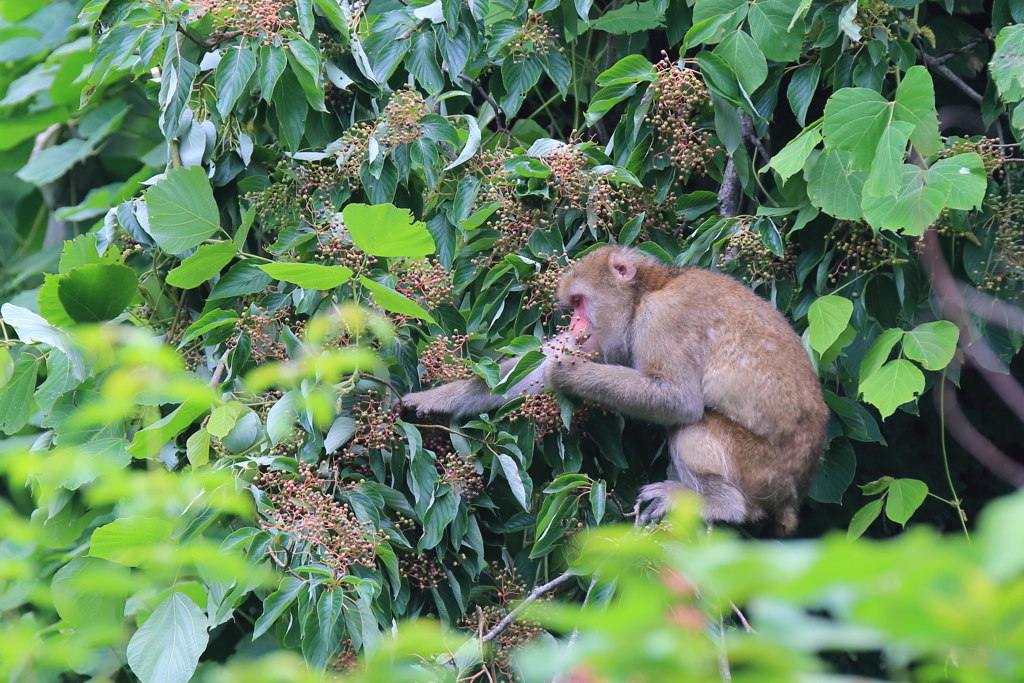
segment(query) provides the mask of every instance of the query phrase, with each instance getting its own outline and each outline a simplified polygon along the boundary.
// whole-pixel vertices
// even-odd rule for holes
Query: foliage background
[[[890,544],[848,543],[828,530],[884,539],[917,522],[966,536],[987,501],[1012,489],[942,435],[943,423],[931,400],[947,375],[975,424],[1004,451],[1021,459],[1019,425],[963,358],[986,345],[995,353],[987,369],[1020,377],[1021,330],[975,317],[945,323],[921,258],[926,228],[934,230],[955,276],[997,299],[1016,303],[1024,272],[1017,138],[1024,127],[1024,3],[737,1],[562,2],[259,0],[34,2],[0,4],[0,253],[4,331],[0,400],[3,461],[0,671],[16,680],[300,680],[306,670],[283,658],[253,665],[253,657],[277,648],[298,653],[311,667],[383,680],[522,676],[550,681],[552,662],[576,667],[577,677],[680,676],[719,679],[722,642],[738,677],[790,676],[823,668],[893,679],[929,679],[953,664],[967,681],[1020,675],[1020,575],[1019,501],[993,508],[975,546],[919,530]],[[817,541],[764,546],[757,526],[698,540],[690,513],[654,535],[581,530],[627,520],[637,488],[664,475],[663,436],[648,426],[550,395],[513,402],[493,416],[451,425],[402,420],[398,396],[423,384],[476,375],[506,387],[538,362],[537,346],[561,321],[549,293],[569,259],[608,241],[631,244],[671,264],[716,267],[744,280],[789,316],[818,367],[833,415],[825,461],[804,511],[800,534]],[[560,590],[590,611],[532,614],[487,637],[519,598],[572,567]],[[394,643],[381,635],[415,616],[476,636],[467,644],[409,626]],[[500,378],[495,361],[503,352],[524,357],[512,377]],[[749,609],[759,637],[745,633],[728,600]],[[516,664],[511,654],[528,642],[547,654]]]

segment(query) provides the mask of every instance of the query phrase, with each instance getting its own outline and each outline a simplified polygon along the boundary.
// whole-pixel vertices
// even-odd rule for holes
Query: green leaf
[[[436,547],[442,539],[444,530],[448,527],[455,518],[458,512],[458,497],[454,495],[450,488],[444,487],[425,512],[423,520],[423,534],[417,545],[417,550],[421,552]]]
[[[429,94],[436,95],[444,88],[445,80],[441,70],[440,61],[438,57],[435,38],[435,32],[431,30],[422,30],[413,34],[411,51],[406,58],[405,63],[410,73],[419,81]]]
[[[399,293],[364,276],[360,276],[360,283],[372,293],[377,305],[388,311],[424,320],[432,323],[436,322],[428,312],[413,301]]]
[[[601,89],[595,97],[591,99],[590,104],[585,114],[585,118],[588,125],[593,125],[598,121],[613,107],[619,102],[635,93],[637,88],[637,83],[624,80],[621,80]]]
[[[748,13],[751,35],[767,59],[779,62],[795,61],[800,55],[806,29],[802,17],[794,21],[794,17],[798,12],[800,4],[799,0],[761,0],[751,5]]]
[[[909,136],[913,128],[909,124],[901,122],[892,122],[882,133],[879,139],[869,175],[864,187],[864,194],[872,196],[889,196],[897,194],[902,183],[902,165]]]
[[[868,173],[853,170],[850,163],[850,154],[844,151],[826,150],[818,158],[807,174],[808,190],[812,203],[827,213],[839,219],[856,220],[862,218],[862,190]]]
[[[826,148],[850,151],[851,170],[860,171],[869,169],[882,134],[892,119],[893,113],[891,104],[875,91],[864,88],[843,88],[834,93],[826,103],[823,131]]]
[[[6,324],[15,328],[21,341],[27,344],[38,343],[45,343],[58,349],[67,355],[71,363],[71,368],[73,376],[80,381],[85,379],[85,367],[84,360],[78,347],[74,345],[69,335],[64,331],[51,325],[43,318],[37,314],[24,308],[8,302],[0,306],[0,314]]]
[[[302,579],[291,575],[285,575],[281,580],[280,587],[263,601],[263,612],[256,622],[252,638],[253,642],[266,632],[294,601],[306,583]]]
[[[621,59],[614,65],[599,75],[596,80],[597,85],[604,87],[620,83],[633,83],[641,81],[649,82],[654,80],[657,74],[652,64],[643,55],[635,54]]]
[[[852,519],[849,527],[847,536],[848,540],[852,541],[860,537],[880,514],[882,509],[883,501],[879,499],[870,502],[859,510]]]
[[[318,111],[326,111],[324,99],[323,65],[320,52],[307,41],[296,35],[292,35],[287,44],[288,52],[287,56],[293,72],[302,88],[305,94],[308,104]]]
[[[856,339],[857,333],[855,329],[852,325],[847,325],[834,342],[824,352],[820,354],[820,365],[828,365],[835,361],[842,352],[842,350],[848,346]]]
[[[225,52],[216,69],[216,85],[217,109],[222,117],[226,117],[233,109],[240,96],[246,92],[250,80],[256,69],[256,58],[252,51],[240,45],[229,47]]]
[[[476,119],[469,115],[463,115],[468,127],[468,137],[465,145],[456,159],[446,166],[443,170],[448,171],[458,166],[472,158],[479,148],[481,140],[481,132]]]
[[[876,338],[865,354],[859,367],[859,381],[863,382],[877,371],[888,359],[889,355],[894,347],[903,337],[904,331],[898,328],[892,328],[884,331]]]
[[[235,321],[239,318],[238,314],[233,311],[227,311],[218,308],[207,312],[201,316],[198,320],[188,327],[179,345],[179,348],[196,337],[227,326],[233,326]]]
[[[193,468],[200,467],[209,461],[210,439],[210,432],[206,429],[200,429],[188,438],[186,445],[186,457]]]
[[[164,418],[149,426],[136,432],[131,445],[128,450],[136,458],[150,458],[158,454],[163,446],[192,424],[195,419],[209,411],[209,406],[196,399],[190,399],[182,404]]]
[[[265,45],[260,48],[260,55],[258,77],[262,98],[269,103],[272,99],[275,87],[287,64],[287,56],[283,48],[275,45]]]
[[[262,270],[257,262],[246,260],[237,263],[228,270],[217,282],[209,296],[210,300],[248,295],[258,293],[268,286],[273,281],[273,277]]]
[[[172,524],[164,519],[136,515],[118,519],[98,528],[92,533],[89,556],[102,558],[116,563],[133,567],[138,566],[151,557],[155,546],[171,541]]]
[[[495,456],[499,461],[501,468],[514,496],[523,508],[528,511],[530,507],[521,475],[517,463],[511,456],[501,453],[496,453]]]
[[[817,88],[820,76],[820,62],[816,61],[810,64],[805,64],[793,72],[787,91],[787,98],[793,111],[797,118],[797,122],[802,126],[806,126],[806,114]]]
[[[808,312],[810,344],[820,354],[826,351],[839,337],[848,325],[853,312],[853,303],[848,299],[834,295],[827,295],[817,299],[812,303]]]
[[[233,259],[239,249],[233,242],[221,242],[199,246],[195,252],[167,274],[166,280],[167,284],[184,289],[193,289],[219,273],[223,267]]]
[[[722,57],[731,67],[740,83],[748,94],[753,93],[766,80],[768,73],[767,63],[763,54],[751,37],[740,29],[730,34],[714,49],[713,53]]]
[[[371,206],[363,204],[348,204],[343,210],[342,214],[353,241],[364,252],[375,256],[420,258],[435,252],[435,244],[424,222],[415,221],[410,210],[400,209],[390,204],[380,204]]]
[[[903,526],[924,501],[928,494],[928,487],[924,482],[913,479],[896,479],[889,484],[886,505],[886,514],[889,519]]]
[[[920,168],[905,163],[902,167],[903,173],[903,184],[896,195],[880,197],[865,196],[862,203],[864,217],[875,229],[885,229],[902,232],[907,235],[920,236],[928,226],[935,222],[949,193],[949,185],[945,183],[933,183],[925,186]]]
[[[204,169],[200,165],[187,168],[179,168],[168,171],[166,177],[146,192],[146,201],[150,222],[150,233],[161,249],[170,254],[179,254],[198,245],[210,237],[220,228],[219,211]]]
[[[914,364],[904,359],[898,359],[887,363],[860,384],[860,389],[865,400],[878,408],[883,419],[891,415],[899,406],[912,401],[924,390],[924,376]]]
[[[641,2],[608,11],[592,23],[592,27],[612,34],[627,34],[650,31],[654,30],[662,26],[664,15],[655,8],[655,2]]]
[[[736,23],[727,30],[736,29],[746,16],[748,0],[697,0],[693,7],[693,15],[692,20],[695,25],[710,19],[725,15],[735,14],[733,19]]]
[[[856,466],[856,456],[852,445],[848,439],[842,437],[838,437],[832,440],[828,450],[819,464],[815,477],[808,492],[808,496],[812,499],[820,502],[841,504],[843,494],[847,489],[855,476]]]
[[[820,123],[807,128],[791,141],[777,154],[771,159],[769,166],[777,171],[784,182],[792,176],[803,169],[807,159],[816,146],[822,141]]]
[[[944,202],[947,207],[960,210],[970,210],[978,207],[984,198],[987,187],[987,177],[983,159],[977,153],[964,153],[938,161],[926,171],[925,176],[928,183],[948,183],[950,187],[949,195]]]
[[[124,611],[130,583],[129,570],[123,566],[93,557],[76,557],[54,574],[50,589],[54,607],[61,618],[77,630],[108,629],[119,631],[124,621]]]
[[[921,363],[925,369],[935,371],[945,368],[952,359],[955,353],[959,336],[959,330],[956,325],[951,322],[943,320],[920,325],[906,334],[903,340],[903,350],[906,356]]]
[[[13,371],[6,383],[0,389],[0,431],[9,435],[16,433],[24,427],[32,413],[33,404],[32,399],[35,389],[38,370],[38,358],[33,354],[23,351],[13,366]]]
[[[746,13],[745,9],[739,12],[733,12],[708,18],[698,23],[694,23],[685,33],[683,39],[684,48],[705,44],[714,44],[719,42],[737,28],[742,22]]]
[[[213,410],[207,424],[207,429],[209,433],[219,438],[224,438],[233,428],[239,416],[243,413],[246,408],[243,404],[237,401],[229,401],[229,402]]]
[[[599,525],[602,521],[605,513],[607,494],[607,486],[605,480],[598,480],[592,483],[589,500],[595,523]]]
[[[915,127],[910,137],[910,141],[921,155],[930,156],[941,147],[936,109],[933,83],[930,75],[924,66],[914,66],[909,69],[903,77],[896,92],[894,113],[896,120],[910,123]]]
[[[138,279],[134,271],[127,266],[94,264],[73,269],[67,274],[59,278],[58,295],[61,303],[68,315],[78,323],[93,323],[114,319],[137,297]]]
[[[174,591],[166,598],[132,637],[127,647],[127,658],[131,670],[144,683],[186,683],[190,680],[207,645],[209,637],[206,628],[206,617],[198,606],[186,594]]]
[[[296,263],[272,263],[259,266],[261,269],[275,279],[294,284],[304,289],[321,290],[331,290],[349,281],[352,275],[351,269],[341,266],[329,266],[316,264]]]

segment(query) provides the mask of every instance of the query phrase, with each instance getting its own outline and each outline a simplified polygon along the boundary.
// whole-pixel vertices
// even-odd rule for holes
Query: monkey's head
[[[561,307],[572,311],[571,332],[588,337],[583,344],[584,350],[599,353],[599,359],[605,362],[625,362],[628,358],[627,335],[639,291],[637,273],[651,259],[635,250],[619,246],[604,246],[592,251],[581,259],[562,277],[557,290],[557,297]]]

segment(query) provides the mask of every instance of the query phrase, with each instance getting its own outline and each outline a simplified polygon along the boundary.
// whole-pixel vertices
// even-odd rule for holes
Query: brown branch
[[[575,577],[575,575],[567,572],[544,584],[537,587],[514,609],[508,614],[490,631],[481,638],[481,641],[488,642],[492,640],[511,624],[517,615],[530,603],[535,601],[540,597],[565,582]]]
[[[979,104],[984,98],[942,63],[945,61],[927,54],[918,46],[917,51],[919,56],[926,66],[939,72],[971,98]]]
[[[506,117],[505,113],[499,105],[481,85],[479,82],[464,74],[459,74],[459,79],[475,88],[480,95],[490,104],[495,113],[497,124],[499,131],[511,136],[510,129],[507,125]]]
[[[397,41],[407,40],[416,32],[424,26],[428,21],[428,19],[423,19],[417,23],[398,36]]]
[[[730,154],[725,170],[722,184],[717,196],[721,215],[728,217],[734,217],[737,213],[737,203],[736,191],[739,180],[735,165]]]

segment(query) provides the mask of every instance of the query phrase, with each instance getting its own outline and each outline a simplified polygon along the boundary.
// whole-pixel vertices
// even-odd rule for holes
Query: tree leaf
[[[127,266],[94,264],[73,269],[59,280],[58,295],[63,308],[72,319],[80,323],[93,323],[114,319],[131,303],[137,298],[138,279],[134,271]]]
[[[892,328],[884,331],[873,342],[865,354],[859,367],[859,381],[863,382],[878,370],[887,361],[892,349],[903,337],[904,331],[898,328]]]
[[[5,384],[0,388],[0,431],[6,434],[11,435],[21,430],[26,424],[32,413],[33,404],[32,399],[35,389],[38,370],[38,358],[31,353],[22,352],[13,366],[12,373]]]
[[[190,680],[207,645],[209,637],[206,628],[206,618],[202,611],[186,594],[174,591],[165,599],[132,637],[127,647],[127,659],[132,670],[142,683],[186,683]]]
[[[818,467],[815,477],[808,492],[808,496],[812,499],[820,502],[841,504],[843,494],[852,482],[856,471],[856,456],[852,445],[849,440],[843,437],[838,437],[833,439]]]
[[[514,496],[523,508],[528,511],[530,508],[522,478],[517,464],[511,456],[501,453],[494,454],[498,459],[505,478],[508,482]]]
[[[400,209],[390,204],[367,205],[352,203],[344,208],[342,214],[353,241],[364,252],[375,256],[421,258],[435,252],[435,245],[433,239],[423,222],[415,221],[411,212],[406,209]]]
[[[782,150],[771,159],[769,166],[777,171],[784,182],[803,169],[807,159],[816,146],[822,141],[820,124],[811,126],[803,131],[786,145]]]
[[[17,331],[19,339],[26,344],[39,343],[45,343],[62,351],[70,359],[72,375],[80,381],[85,380],[85,363],[80,351],[73,343],[69,335],[62,330],[51,325],[43,318],[37,314],[27,309],[8,302],[0,305],[0,314],[6,324],[11,326]]]
[[[896,92],[894,119],[912,124],[915,128],[909,139],[918,152],[925,156],[930,156],[941,147],[936,109],[933,82],[925,66],[918,65],[910,68],[903,77]]]
[[[246,92],[250,80],[256,69],[256,58],[252,51],[240,45],[227,48],[217,67],[216,77],[217,110],[223,118],[230,113],[241,95]]]
[[[193,468],[200,467],[209,461],[210,433],[207,429],[200,429],[188,438],[186,445],[186,457]]]
[[[237,401],[230,401],[213,410],[207,424],[207,429],[209,433],[219,438],[224,438],[233,428],[238,418],[245,410],[245,406],[241,403]]]
[[[77,630],[111,629],[115,633],[119,632],[124,621],[124,613],[130,582],[130,574],[126,567],[97,558],[80,556],[73,559],[54,574],[50,589],[54,607],[61,618]]]
[[[187,168],[178,168],[168,171],[165,178],[149,189],[145,196],[149,220],[149,232],[163,251],[173,254],[179,254],[198,245],[210,237],[220,228],[218,208],[204,170],[200,165]]]
[[[248,295],[260,292],[273,281],[273,277],[262,270],[258,264],[250,260],[246,260],[235,263],[217,282],[209,296],[210,300]]]
[[[896,195],[879,197],[865,196],[862,203],[864,217],[875,229],[885,229],[902,232],[907,235],[918,236],[923,234],[924,230],[936,220],[949,193],[949,185],[945,183],[935,183],[925,185],[919,168],[906,163],[902,166],[903,174],[903,184]]]
[[[903,339],[903,351],[911,359],[919,361],[925,369],[935,371],[945,368],[952,359],[955,353],[959,336],[959,330],[956,325],[951,322],[943,320],[920,325],[905,335]]]
[[[883,419],[892,414],[899,406],[912,401],[924,390],[924,376],[918,368],[906,359],[897,359],[887,363],[860,384],[860,390],[865,400],[878,408]]]
[[[748,94],[753,93],[766,79],[768,75],[768,69],[764,55],[750,36],[740,29],[729,34],[712,52],[722,57],[731,67],[740,83]]]
[[[924,482],[913,479],[896,479],[889,484],[886,505],[886,514],[889,519],[903,526],[924,501],[928,494],[928,487]]]
[[[155,546],[171,541],[172,524],[164,519],[136,515],[117,519],[95,530],[91,538],[89,555],[132,567],[138,566],[151,557]]]
[[[849,527],[847,536],[848,540],[852,541],[860,537],[880,514],[882,509],[883,501],[879,499],[870,502],[859,510],[852,519]]]
[[[853,303],[848,299],[835,295],[827,295],[817,299],[812,303],[808,312],[810,342],[812,347],[821,354],[825,352],[839,337],[846,328],[853,313]]]
[[[805,24],[802,18],[795,20],[800,4],[799,0],[761,0],[751,4],[748,14],[752,38],[761,49],[765,57],[774,61],[783,62],[795,60],[799,57],[804,40]]]
[[[902,183],[902,166],[908,140],[913,127],[909,124],[901,122],[893,122],[884,129],[879,139],[871,169],[864,187],[864,194],[872,196],[891,196],[897,194]]]
[[[468,135],[466,143],[457,158],[442,170],[447,171],[453,169],[473,157],[480,145],[481,139],[481,132],[475,118],[469,115],[463,115],[468,127]]]
[[[293,72],[302,88],[305,94],[308,104],[318,111],[327,111],[324,102],[324,88],[322,59],[319,51],[308,42],[297,35],[292,35],[287,44],[288,51],[287,56]]]
[[[331,290],[349,281],[352,275],[351,269],[341,266],[329,266],[317,264],[297,263],[271,263],[258,266],[274,279],[295,284],[303,289],[322,290]]]
[[[238,249],[236,244],[229,241],[212,244],[206,244],[199,246],[195,252],[187,258],[177,267],[169,272],[166,279],[167,284],[184,289],[193,289],[219,273],[223,267],[229,263],[237,253]]]
[[[863,186],[867,177],[867,172],[853,170],[850,163],[850,156],[848,152],[835,150],[827,150],[820,154],[808,173],[808,192],[813,204],[827,213],[837,218],[851,220],[861,219],[863,215],[861,207]]]
[[[655,8],[655,2],[640,2],[635,4],[608,11],[592,23],[592,27],[612,34],[629,34],[650,31],[662,26],[664,15]]]
[[[384,310],[428,321],[432,323],[436,322],[429,313],[413,301],[401,294],[364,276],[360,276],[360,283],[372,293],[377,304]]]
[[[892,119],[893,115],[892,105],[876,92],[865,88],[842,88],[833,94],[826,103],[823,131],[826,148],[850,151],[851,170],[860,171],[869,169],[882,134]]]
[[[258,77],[262,97],[267,103],[271,102],[276,85],[287,64],[287,56],[283,48],[275,45],[263,45],[260,49],[260,55]]]
[[[657,74],[652,64],[643,55],[635,54],[621,59],[614,65],[599,75],[596,80],[597,85],[604,87],[620,83],[633,83],[641,81],[649,82],[654,80]]]
[[[793,111],[797,118],[797,122],[802,126],[806,126],[806,114],[817,88],[820,76],[820,62],[816,61],[802,66],[793,72],[787,91],[787,98]]]
[[[977,153],[965,153],[937,161],[924,173],[928,183],[948,183],[950,187],[949,195],[944,202],[947,207],[960,210],[970,210],[978,207],[984,198],[987,187],[987,175],[982,158]]]

